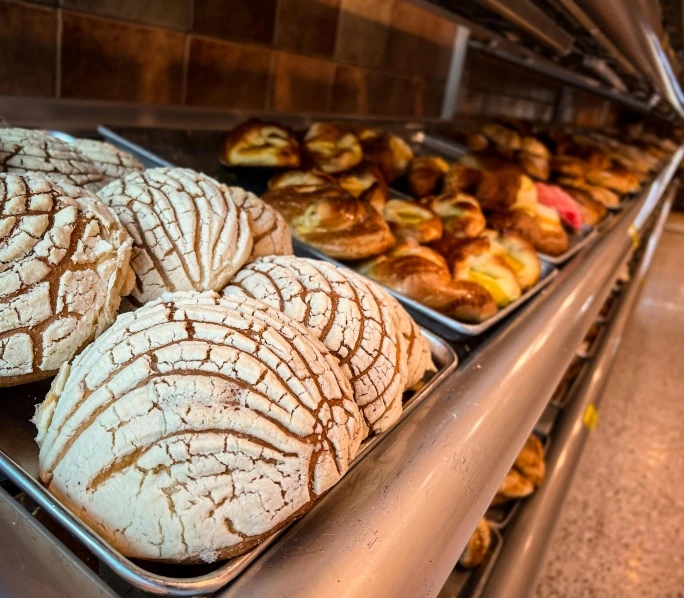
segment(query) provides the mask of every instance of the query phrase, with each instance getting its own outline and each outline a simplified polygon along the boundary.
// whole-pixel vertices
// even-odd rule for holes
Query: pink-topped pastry
[[[537,191],[537,199],[540,204],[547,206],[556,208],[563,222],[577,232],[581,229],[583,222],[582,214],[575,200],[559,186],[546,184],[538,182],[535,184]]]

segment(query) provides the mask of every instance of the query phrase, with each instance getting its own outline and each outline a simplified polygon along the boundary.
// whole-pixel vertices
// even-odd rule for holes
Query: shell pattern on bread
[[[33,172],[38,172],[51,177],[60,182],[82,187],[95,193],[111,180],[86,156],[81,153],[77,147],[60,139],[35,130],[16,128],[0,128],[0,172],[19,174]]]
[[[395,313],[374,285],[368,285],[360,275],[325,262],[288,256],[258,258],[239,271],[224,292],[230,296],[234,294],[246,294],[279,310],[300,323],[325,345],[340,361],[340,365],[352,384],[355,399],[364,416],[368,428],[375,433],[383,432],[398,419],[402,411],[402,395],[407,379],[407,357],[402,335],[395,322]]]
[[[165,292],[221,290],[235,273],[250,257],[253,241],[248,214],[233,201],[230,189],[207,176],[188,169],[174,168],[156,168],[140,173],[132,173],[106,186],[99,194],[102,199],[116,214],[134,240],[131,264],[136,276],[136,284],[130,296],[140,304],[155,299]]]
[[[241,553],[307,510],[317,498],[340,479],[360,446],[361,419],[348,383],[336,361],[320,342],[284,314],[246,297],[227,299],[212,293],[174,293],[124,315],[59,374],[34,419],[38,429],[40,477],[54,495],[125,556],[175,562],[217,561]]]
[[[141,172],[145,170],[145,166],[133,156],[111,144],[102,141],[90,139],[75,139],[71,144],[75,147],[85,156],[90,159],[105,176],[107,182],[123,177],[131,172]]]
[[[132,241],[110,210],[87,190],[60,183],[38,173],[25,174],[0,174],[0,386],[10,386],[50,376],[114,321],[122,294],[127,294],[133,281],[129,267]]]

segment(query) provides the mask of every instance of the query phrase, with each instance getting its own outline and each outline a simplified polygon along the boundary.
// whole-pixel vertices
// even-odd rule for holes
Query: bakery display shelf
[[[581,356],[575,355],[572,360],[568,369],[564,375],[564,378],[556,388],[548,404],[550,404],[562,410],[568,403],[573,394],[575,387],[579,385],[580,381],[587,371],[587,360],[582,358]],[[565,377],[572,368],[574,371],[568,381]]]
[[[544,555],[552,539],[554,528],[576,471],[581,456],[593,426],[586,414],[598,408],[627,323],[635,306],[668,217],[675,191],[674,187],[669,191],[647,244],[646,250],[637,264],[634,276],[626,286],[613,319],[609,325],[599,351],[592,362],[588,374],[576,391],[571,404],[562,414],[554,431],[554,443],[546,455],[547,472],[545,481],[532,497],[522,506],[506,531],[504,549],[481,595],[487,598],[522,597],[532,595],[537,581],[543,570]]]
[[[555,265],[561,265],[565,263],[595,239],[598,233],[595,228],[584,223],[578,233],[572,233],[568,234],[569,244],[568,250],[559,255],[554,256],[538,252],[538,256],[543,261]]]
[[[613,285],[619,268],[632,246],[630,225],[641,229],[649,215],[656,209],[684,154],[684,146],[673,155],[662,172],[619,217],[614,218],[590,251],[582,251],[560,273],[549,289],[529,302],[507,326],[501,327],[474,348],[455,373],[445,379],[401,425],[396,434],[391,434],[374,449],[374,459],[364,459],[302,519],[295,523],[235,581],[218,595],[224,598],[248,595],[267,595],[275,586],[285,596],[318,597],[345,579],[347,596],[436,596],[454,568],[457,559],[537,421]],[[551,457],[563,449],[563,443],[554,430]],[[575,412],[578,404],[572,401],[564,411]]]
[[[577,356],[585,360],[593,358],[600,346],[602,338],[605,333],[605,324],[607,320],[602,321],[599,317],[596,322],[597,332],[595,337],[588,341],[585,338],[576,353]]]
[[[282,529],[245,554],[216,565],[166,566],[162,564],[130,560],[111,547],[56,499],[40,482],[38,476],[38,447],[34,440],[36,429],[30,420],[38,403],[42,401],[50,387],[50,379],[40,382],[14,387],[6,393],[12,395],[12,400],[0,401],[0,472],[60,525],[73,535],[94,555],[128,583],[146,591],[169,596],[187,596],[216,591],[240,573],[278,537]],[[406,393],[404,397],[404,408],[400,419],[384,433],[366,439],[350,466],[350,471],[386,436],[423,401],[440,382],[452,373],[458,362],[456,354],[448,344],[428,331],[423,331],[428,340],[436,370],[419,390]],[[179,570],[185,574],[179,577]]]

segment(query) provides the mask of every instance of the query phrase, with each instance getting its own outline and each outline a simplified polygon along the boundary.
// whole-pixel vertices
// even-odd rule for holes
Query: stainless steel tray
[[[590,243],[597,237],[597,233],[596,229],[588,225],[584,223],[578,234],[569,234],[569,247],[567,251],[557,256],[553,256],[538,252],[539,258],[544,261],[556,265],[560,265],[565,263],[582,249]]]
[[[29,420],[33,415],[36,404],[40,403],[51,385],[48,380],[2,390],[0,405],[0,471],[59,524],[84,544],[88,550],[128,583],[145,591],[165,596],[190,596],[211,593],[226,585],[240,573],[279,536],[283,530],[273,535],[245,554],[215,565],[168,565],[128,559],[115,550],[60,503],[38,480],[38,447],[34,440],[36,430]],[[449,344],[425,330],[437,371],[428,378],[420,390],[404,394],[404,411],[397,423],[384,433],[366,440],[350,466],[352,468],[426,397],[436,385],[451,373],[457,366],[457,356]]]

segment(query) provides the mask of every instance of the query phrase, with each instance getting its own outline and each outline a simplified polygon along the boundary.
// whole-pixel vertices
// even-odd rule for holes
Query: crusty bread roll
[[[35,130],[16,128],[0,128],[0,172],[20,174],[34,172],[39,172],[61,182],[85,188],[90,191],[96,192],[111,180],[100,169],[91,159],[81,153],[77,147],[60,139]]]
[[[174,562],[211,562],[240,554],[309,509],[315,500],[342,477],[361,442],[361,418],[349,385],[334,357],[311,335],[284,314],[246,297],[227,299],[212,293],[171,293],[131,313],[120,315],[114,324],[69,365],[64,365],[34,418],[38,431],[40,477],[50,492],[122,554],[129,557]]]
[[[387,133],[379,133],[360,138],[363,150],[363,156],[365,160],[377,165],[380,169],[386,181],[390,183],[406,173],[413,158],[413,152],[406,142],[398,136]]]
[[[285,257],[265,257],[252,261],[236,275],[223,294],[243,294],[263,302],[283,312],[300,323],[325,345],[338,360],[354,391],[354,397],[364,417],[368,429],[373,433],[379,433],[390,427],[402,413],[402,395],[407,379],[407,354],[402,348],[403,336],[396,323],[394,310],[372,283],[365,282],[363,278],[351,271],[320,261],[289,256]]]
[[[458,563],[465,568],[473,568],[479,566],[483,561],[491,545],[491,531],[487,519],[483,517],[478,524],[476,529],[469,540],[467,545],[460,557]]]
[[[131,264],[136,276],[136,283],[130,297],[139,304],[158,298],[163,293],[171,291],[198,291],[221,290],[235,273],[249,258],[254,244],[248,214],[233,201],[230,189],[207,176],[188,169],[174,168],[156,168],[140,173],[132,173],[107,185],[98,195],[114,211],[133,239],[134,243]]]
[[[507,265],[512,269],[523,291],[536,284],[541,274],[541,264],[532,244],[526,240],[518,233],[511,231],[499,232],[492,230],[485,230],[482,235],[489,239],[492,252],[504,260]]]
[[[111,144],[102,141],[90,139],[75,139],[72,143],[82,154],[89,158],[106,177],[106,182],[123,177],[131,172],[137,171],[141,172],[145,170],[145,166],[133,156]]]
[[[262,121],[258,119],[250,119],[231,130],[222,138],[219,154],[219,161],[226,166],[267,167],[298,168],[301,160],[299,144],[293,132],[287,128],[276,123]]]
[[[407,178],[409,187],[413,196],[417,198],[421,198],[432,194],[437,191],[445,174],[449,169],[449,164],[441,158],[436,156],[423,156],[421,157],[415,157],[411,162]]]
[[[88,191],[63,183],[59,184],[40,173],[0,174],[0,283],[0,387],[10,386],[48,377],[114,322],[121,297],[129,292],[134,279],[129,267],[132,240],[110,210]]]
[[[448,191],[437,196],[427,196],[420,201],[437,214],[442,221],[444,230],[455,238],[476,238],[485,230],[486,221],[479,204],[475,198],[470,195],[456,191]]]
[[[422,244],[438,239],[442,236],[443,228],[440,218],[430,209],[414,201],[399,199],[390,199],[383,210],[383,215],[393,234],[400,240],[412,239]]]
[[[354,134],[345,127],[332,123],[325,123],[319,122],[311,125],[304,136],[303,146],[308,158],[315,167],[327,173],[336,173],[348,170],[360,163],[363,157],[363,153],[360,142]]]

